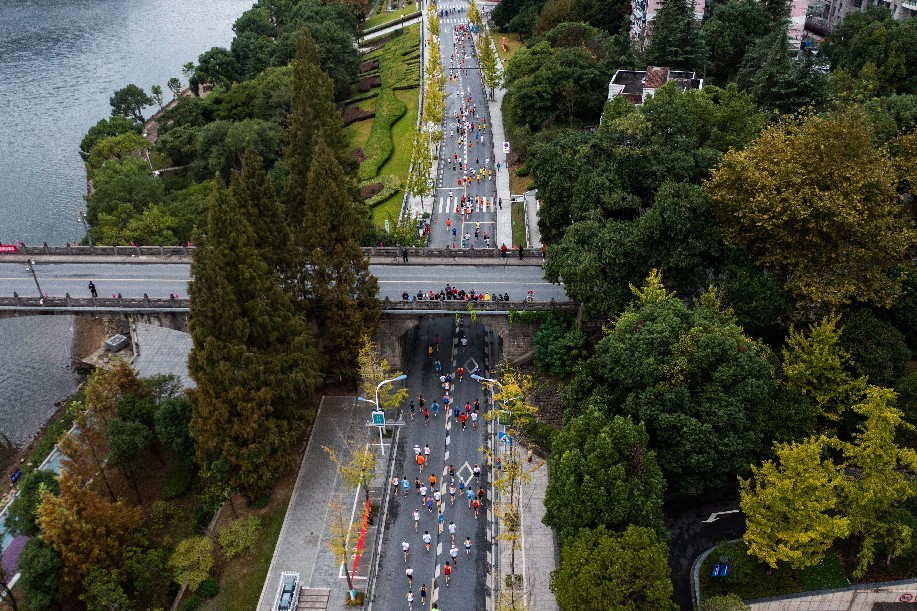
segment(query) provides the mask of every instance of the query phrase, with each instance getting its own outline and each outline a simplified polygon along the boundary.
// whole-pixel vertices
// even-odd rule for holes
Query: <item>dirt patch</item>
[[[88,357],[103,346],[105,340],[117,333],[127,335],[128,331],[126,322],[118,319],[112,319],[76,316],[74,320],[74,331],[72,343],[72,360],[75,368],[82,367],[82,360]]]
[[[357,88],[358,92],[363,93],[367,93],[373,88],[381,86],[381,78],[378,76],[371,76],[361,79],[357,84]]]
[[[380,61],[378,59],[365,62],[360,65],[360,72],[365,73],[377,69],[380,65]]]
[[[373,196],[382,191],[384,187],[382,183],[371,183],[360,188],[360,197],[365,200]]]
[[[356,106],[354,106],[345,110],[342,114],[343,125],[346,126],[356,122],[375,117],[375,111],[371,111],[360,108]]]
[[[530,399],[532,404],[537,406],[536,420],[560,428],[563,424],[563,416],[562,399],[563,385],[562,381],[551,377],[537,369],[532,363],[517,367],[523,375],[530,375],[535,382]]]
[[[361,147],[353,150],[350,154],[351,158],[355,160],[358,164],[361,163],[365,160],[365,156]]]

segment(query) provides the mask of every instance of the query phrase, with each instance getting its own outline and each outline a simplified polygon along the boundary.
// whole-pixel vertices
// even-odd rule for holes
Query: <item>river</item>
[[[76,213],[84,204],[85,172],[77,147],[88,128],[110,113],[109,98],[117,88],[132,82],[149,91],[150,85],[159,84],[169,98],[166,82],[171,76],[182,78],[181,66],[212,46],[228,46],[232,38],[232,22],[254,3],[250,0],[0,0],[0,221],[0,242],[63,243],[85,235]],[[68,317],[0,320],[0,433],[21,444],[43,425],[52,402],[63,398],[74,389],[75,379],[68,366],[73,323]]]

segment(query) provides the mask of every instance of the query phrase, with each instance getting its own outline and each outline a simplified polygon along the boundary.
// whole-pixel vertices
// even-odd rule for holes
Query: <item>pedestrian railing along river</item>
[[[173,258],[190,257],[194,250],[194,246],[78,246],[71,245],[54,246],[46,244],[40,245],[18,245],[15,252],[5,251],[3,255],[13,256],[17,255],[38,256],[45,255],[67,257],[97,256],[102,257],[150,257]],[[367,247],[362,249],[365,256],[378,259],[389,258],[402,262],[406,250],[409,260],[414,257],[425,258],[479,259],[498,259],[502,257],[501,251],[495,248],[485,249],[470,248],[466,249],[436,248]],[[537,261],[540,254],[531,250],[526,260]],[[518,260],[518,253],[510,250],[505,257],[509,260]]]

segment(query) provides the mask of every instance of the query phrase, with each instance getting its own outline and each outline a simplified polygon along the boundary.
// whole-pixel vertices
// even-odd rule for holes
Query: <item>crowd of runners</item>
[[[473,552],[475,547],[474,532],[464,532],[469,524],[475,525],[484,512],[486,497],[486,485],[481,478],[484,456],[478,444],[474,444],[473,456],[453,455],[439,478],[436,469],[430,464],[431,448],[427,445],[413,444],[413,458],[417,471],[412,481],[407,473],[392,479],[394,498],[400,498],[406,507],[413,506],[410,512],[398,513],[413,521],[416,538],[403,541],[401,545],[407,583],[406,599],[409,611],[413,611],[415,601],[422,607],[426,606],[432,593],[433,583],[421,582],[418,587],[414,582],[414,569],[411,561],[418,554],[438,553],[435,541],[442,536],[442,550],[446,558],[441,568],[444,587],[449,587],[452,574],[467,563],[470,571],[474,565]],[[466,372],[460,365],[455,372],[443,372],[439,360],[439,335],[430,345],[430,354],[437,356],[435,370],[443,389],[443,396],[429,405],[422,394],[410,402],[409,409],[411,422],[419,412],[427,427],[431,422],[445,426],[446,430],[476,431],[481,417],[481,401],[477,398],[461,405],[454,399],[455,385],[463,380]],[[452,461],[460,465],[474,463],[467,478],[458,471]],[[457,520],[467,527],[463,529],[456,525]],[[440,609],[434,602],[430,609]],[[474,373],[481,373],[476,367]]]

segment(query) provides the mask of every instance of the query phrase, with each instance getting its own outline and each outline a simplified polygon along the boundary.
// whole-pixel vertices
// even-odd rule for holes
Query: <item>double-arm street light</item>
[[[399,381],[406,379],[406,374],[402,374],[394,378],[381,381],[376,387],[375,392],[375,401],[362,397],[357,397],[357,400],[373,404],[376,407],[376,411],[384,412],[380,404],[379,393],[380,389],[383,385]],[[380,452],[384,457],[383,429],[385,428],[384,419],[382,425],[378,425],[380,437]]]

